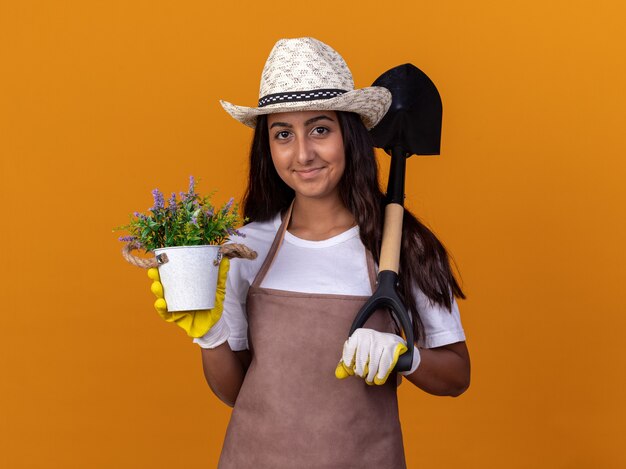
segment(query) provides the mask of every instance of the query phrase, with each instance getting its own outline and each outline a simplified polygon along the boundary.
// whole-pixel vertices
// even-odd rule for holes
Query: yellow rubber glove
[[[365,328],[359,328],[352,334],[344,344],[342,358],[335,370],[335,376],[339,379],[344,379],[355,374],[365,379],[367,385],[380,385],[384,384],[395,366],[401,354],[408,350],[403,338],[394,334],[381,332]]]
[[[205,310],[178,312],[168,312],[166,303],[163,293],[163,289],[157,267],[148,269],[148,275],[153,281],[151,285],[151,290],[157,298],[154,304],[154,306],[158,313],[165,321],[175,323],[180,327],[186,331],[189,336],[195,338],[204,336],[215,323],[220,319],[222,312],[226,289],[226,280],[229,267],[229,258],[223,257],[219,266],[216,296],[214,309],[209,310]]]

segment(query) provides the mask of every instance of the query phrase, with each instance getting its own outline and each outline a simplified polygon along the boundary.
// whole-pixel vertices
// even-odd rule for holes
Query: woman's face
[[[273,163],[281,179],[300,196],[315,198],[335,197],[338,192],[338,185],[345,168],[345,155],[341,130],[336,113],[332,111],[299,111],[268,115],[268,127],[270,147]]]

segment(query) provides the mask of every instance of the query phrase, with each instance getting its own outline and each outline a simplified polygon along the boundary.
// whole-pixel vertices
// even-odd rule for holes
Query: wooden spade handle
[[[389,270],[398,274],[402,233],[403,217],[404,209],[402,205],[395,203],[389,203],[385,208],[385,217],[383,231],[383,235],[379,267],[379,271]]]

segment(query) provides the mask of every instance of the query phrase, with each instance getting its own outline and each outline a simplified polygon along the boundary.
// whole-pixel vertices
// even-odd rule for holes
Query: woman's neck
[[[356,222],[354,217],[351,212],[347,209],[339,197],[330,199],[315,199],[299,197],[296,194],[296,197],[288,229],[290,233],[302,239],[310,240],[314,241],[327,239],[342,233],[354,226]]]

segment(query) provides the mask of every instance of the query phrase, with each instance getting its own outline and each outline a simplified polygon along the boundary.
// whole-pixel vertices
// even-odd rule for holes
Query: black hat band
[[[272,104],[284,102],[292,102],[307,101],[333,98],[341,95],[347,92],[346,90],[338,89],[318,89],[320,90],[305,91],[291,92],[270,94],[259,99],[258,107],[263,107]]]

